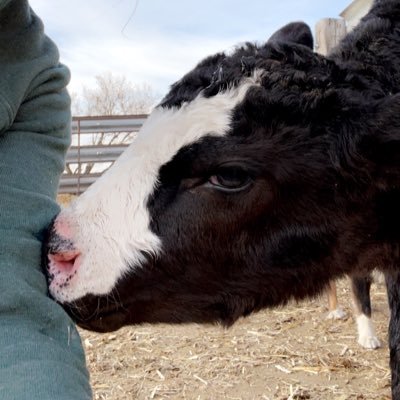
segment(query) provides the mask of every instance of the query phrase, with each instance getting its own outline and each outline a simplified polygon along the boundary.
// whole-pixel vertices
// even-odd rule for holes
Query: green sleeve
[[[0,0],[0,399],[5,400],[72,400],[91,399],[88,374],[80,337],[74,325],[61,307],[47,297],[46,281],[41,269],[41,245],[44,229],[59,210],[54,200],[60,175],[63,169],[65,153],[70,141],[70,100],[65,88],[69,78],[69,72],[59,61],[58,51],[53,43],[44,35],[42,23],[29,8],[27,0]]]

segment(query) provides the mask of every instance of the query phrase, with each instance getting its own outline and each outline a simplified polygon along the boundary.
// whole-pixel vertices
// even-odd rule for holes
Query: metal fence
[[[87,189],[100,176],[108,169],[131,142],[147,117],[147,115],[127,115],[125,116],[107,116],[85,117],[74,117],[72,121],[72,144],[66,156],[66,168],[61,178],[59,190],[59,194],[74,194],[78,195]]]

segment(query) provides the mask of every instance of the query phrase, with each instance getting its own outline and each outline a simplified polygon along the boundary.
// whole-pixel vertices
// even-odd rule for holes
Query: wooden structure
[[[316,51],[322,54],[326,55],[330,50],[336,46],[346,33],[351,31],[356,26],[360,20],[369,10],[374,0],[353,0],[346,9],[342,11],[340,15],[343,18],[326,18],[317,22],[315,29]]]
[[[372,5],[373,0],[353,0],[346,9],[341,12],[340,16],[346,21],[347,31],[352,30],[358,23],[362,17],[368,12]]]
[[[328,54],[332,48],[334,48],[345,35],[347,33],[346,22],[342,19],[326,18],[317,22],[315,29],[315,48],[317,52],[324,55]]]

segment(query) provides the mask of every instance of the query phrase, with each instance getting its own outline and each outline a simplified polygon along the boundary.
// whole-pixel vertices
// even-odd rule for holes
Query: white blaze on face
[[[140,265],[143,260],[142,252],[157,254],[162,246],[160,240],[149,228],[150,216],[146,206],[149,198],[155,188],[160,167],[170,161],[181,148],[194,142],[207,135],[222,136],[229,131],[232,111],[244,98],[249,87],[259,84],[262,75],[256,70],[252,77],[245,78],[238,87],[225,91],[207,99],[200,95],[192,101],[184,104],[179,108],[156,108],[146,121],[134,142],[108,171],[78,199],[70,208],[63,210],[57,219],[56,225],[67,227],[74,245],[81,254],[74,276],[64,285],[56,290],[57,276],[50,286],[50,290],[55,298],[62,302],[70,302],[88,294],[102,295],[110,292],[122,276],[130,269]]]

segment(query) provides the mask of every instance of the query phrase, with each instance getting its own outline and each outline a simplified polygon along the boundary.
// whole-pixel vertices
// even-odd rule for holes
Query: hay
[[[241,320],[228,330],[215,326],[186,325],[182,326],[154,325],[132,326],[111,334],[96,334],[81,330],[96,400],[161,399],[277,399],[283,400],[324,399],[344,400],[349,399],[390,399],[390,376],[386,336],[388,317],[385,290],[381,287],[373,289],[374,320],[377,332],[383,343],[383,348],[375,351],[362,349],[356,342],[356,327],[351,317],[344,321],[325,320],[325,298],[291,305],[283,309],[265,311]],[[347,281],[339,283],[339,300],[351,316],[350,300]]]

